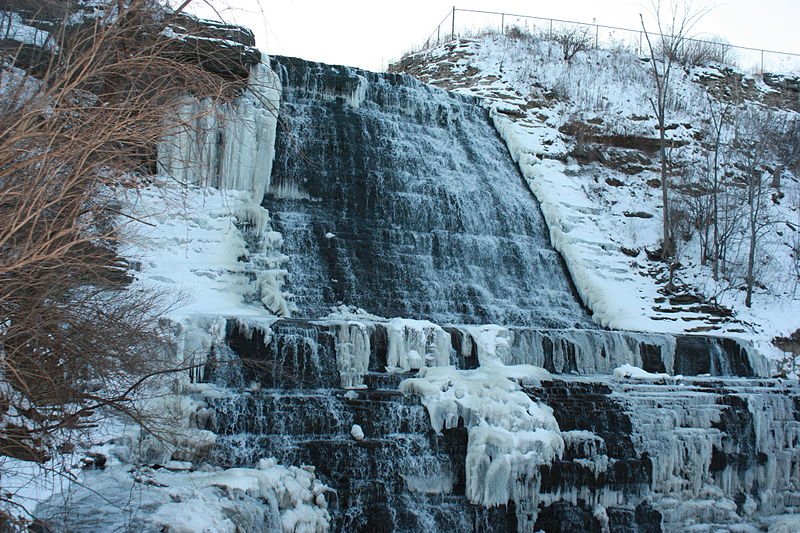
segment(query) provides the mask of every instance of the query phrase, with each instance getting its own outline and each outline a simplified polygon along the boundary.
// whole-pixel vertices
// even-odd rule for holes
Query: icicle
[[[199,100],[186,96],[186,102],[178,111],[178,124],[158,145],[158,160],[160,170],[182,183],[216,187],[225,190],[239,190],[249,192],[255,202],[259,204],[269,186],[274,153],[278,111],[280,102],[280,81],[270,67],[266,56],[262,62],[252,68],[245,93],[230,103],[220,106],[214,106],[210,99]]]
[[[336,325],[336,357],[342,388],[363,388],[363,375],[368,369],[370,353],[370,330],[366,323],[350,321]]]
[[[451,336],[439,326],[428,321],[394,318],[389,321],[386,326],[388,338],[387,363],[388,368],[399,368],[403,370],[416,370],[425,367],[449,365],[451,348]]]

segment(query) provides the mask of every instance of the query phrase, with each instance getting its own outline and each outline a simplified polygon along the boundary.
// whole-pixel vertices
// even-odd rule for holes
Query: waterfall
[[[673,531],[702,526],[748,530],[775,514],[800,512],[800,386],[757,376],[761,369],[745,367],[747,345],[706,338],[598,331],[525,329],[490,326],[441,327],[423,320],[393,319],[382,321],[281,319],[265,327],[228,321],[226,345],[242,359],[242,374],[231,381],[230,374],[207,366],[204,379],[229,388],[206,400],[214,414],[205,428],[218,434],[213,460],[226,468],[254,465],[264,456],[273,456],[286,465],[313,465],[318,478],[337,493],[330,507],[332,530],[354,532],[483,532],[561,531],[564,523],[576,531]],[[688,375],[643,380],[608,374],[604,368],[628,361],[656,370],[682,366]],[[702,360],[693,367],[680,361],[688,357]],[[708,370],[712,375],[690,375]]]
[[[410,77],[375,73],[275,56],[272,65],[280,77],[283,92],[271,183],[265,200],[291,259],[287,284],[303,317],[324,317],[333,305],[353,305],[385,317],[410,317],[442,323],[494,323],[562,327],[589,327],[591,321],[577,300],[559,255],[551,246],[539,207],[489,120],[488,112],[475,100],[423,85]]]

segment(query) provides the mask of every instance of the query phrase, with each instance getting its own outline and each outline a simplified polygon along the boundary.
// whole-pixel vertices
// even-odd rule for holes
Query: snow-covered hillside
[[[651,103],[655,91],[648,59],[624,48],[581,51],[567,62],[560,44],[518,32],[457,40],[405,57],[390,70],[408,73],[432,84],[485,99],[495,125],[543,208],[554,246],[563,254],[581,296],[599,324],[613,328],[669,332],[698,332],[747,337],[756,340],[761,349],[780,359],[785,354],[771,343],[774,337],[788,336],[800,327],[800,223],[800,185],[791,164],[765,157],[758,172],[779,173],[780,186],[770,189],[764,210],[770,215],[758,242],[756,257],[756,288],[751,309],[744,306],[745,216],[741,209],[729,216],[731,239],[728,271],[715,282],[709,260],[701,264],[701,234],[708,231],[708,223],[692,219],[692,203],[708,199],[708,194],[691,194],[692,187],[701,191],[702,177],[708,173],[712,122],[724,109],[730,122],[723,128],[721,145],[730,146],[742,130],[731,117],[757,113],[766,114],[775,122],[796,126],[800,101],[790,78],[772,75],[747,76],[727,66],[674,67],[670,87],[667,118],[673,209],[685,220],[679,228],[675,288],[667,291],[668,265],[659,259],[662,219],[658,147],[658,125]],[[733,185],[728,204],[742,203],[741,186]],[[729,177],[741,166],[730,154]]]

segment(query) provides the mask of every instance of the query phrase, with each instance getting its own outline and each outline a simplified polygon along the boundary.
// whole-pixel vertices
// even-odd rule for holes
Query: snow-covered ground
[[[787,357],[770,342],[777,336],[788,336],[800,327],[800,290],[798,274],[798,223],[800,219],[800,183],[789,171],[782,175],[781,200],[768,206],[776,223],[768,229],[757,252],[758,285],[750,309],[744,305],[743,279],[739,272],[715,282],[709,265],[700,265],[697,232],[679,241],[676,280],[692,303],[683,303],[664,290],[668,274],[665,264],[647,256],[661,247],[662,206],[657,153],[651,153],[659,133],[650,101],[653,93],[649,64],[627,49],[585,51],[566,62],[557,43],[537,38],[516,38],[490,34],[471,39],[461,39],[406,57],[391,69],[411,74],[427,82],[484,99],[494,123],[542,207],[554,246],[562,253],[581,296],[599,324],[613,328],[657,332],[694,332],[750,338],[768,356],[779,359]],[[709,126],[711,105],[720,106],[700,82],[728,77],[740,83],[745,98],[737,104],[737,110],[764,109],[764,102],[790,104],[771,111],[781,120],[797,120],[798,114],[790,108],[796,93],[782,94],[756,77],[718,66],[684,68],[678,64],[673,70],[667,118],[669,140],[683,147],[672,149],[672,160],[681,160],[684,171],[700,167],[705,156],[698,138]],[[606,148],[601,157],[578,157],[595,140]],[[726,310],[720,317],[703,304],[713,302]],[[625,143],[639,143],[634,151]]]

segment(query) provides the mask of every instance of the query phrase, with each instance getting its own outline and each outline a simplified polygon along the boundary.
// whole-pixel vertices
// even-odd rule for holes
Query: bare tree
[[[649,99],[658,123],[659,137],[659,150],[663,212],[662,231],[662,258],[669,259],[674,257],[675,245],[672,230],[670,202],[670,181],[667,157],[667,141],[666,137],[667,117],[667,104],[669,96],[672,72],[685,41],[694,24],[700,19],[704,12],[693,12],[689,4],[680,5],[676,3],[666,6],[659,0],[652,5],[657,29],[656,33],[649,32],[645,24],[644,17],[640,14],[641,25],[648,45],[651,72],[655,86],[655,95]]]
[[[57,50],[45,64],[31,65],[24,56],[7,48],[0,77],[4,90],[0,105],[0,419],[0,455],[43,462],[57,449],[70,445],[69,434],[90,424],[97,409],[110,409],[141,419],[131,403],[147,377],[178,370],[180,365],[165,365],[160,357],[164,339],[155,325],[165,306],[159,295],[125,289],[129,282],[125,261],[114,253],[125,221],[118,199],[120,194],[133,194],[154,167],[155,144],[166,134],[187,90],[199,97],[226,98],[234,94],[239,82],[231,82],[200,67],[200,63],[177,57],[164,29],[169,22],[158,3],[148,0],[131,0],[110,16],[77,26],[62,25],[51,33],[57,36]]]
[[[713,280],[719,280],[720,262],[724,263],[726,238],[727,234],[720,210],[720,198],[722,185],[721,174],[721,151],[723,147],[723,132],[731,119],[732,103],[721,104],[714,101],[710,95],[707,95],[708,110],[711,121],[711,131],[712,135],[710,145],[707,149],[709,156],[708,162],[710,179],[712,207],[711,212],[711,225],[713,229],[713,235],[711,253]]]
[[[740,115],[737,120],[734,141],[738,162],[738,167],[741,172],[746,214],[745,218],[747,251],[744,277],[746,294],[745,305],[751,308],[753,290],[756,284],[756,255],[767,229],[777,222],[771,215],[770,209],[776,200],[770,193],[775,169],[769,167],[780,160],[781,138],[787,130],[789,124],[785,117],[776,112],[763,109],[749,109]]]

